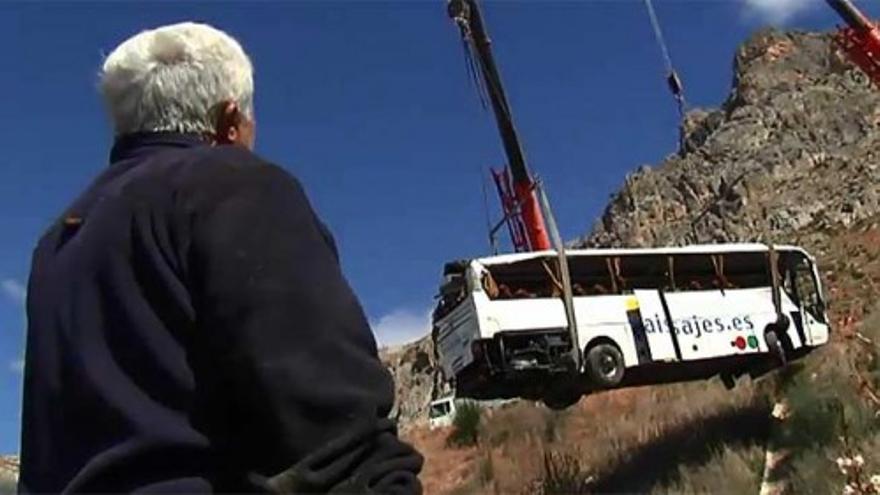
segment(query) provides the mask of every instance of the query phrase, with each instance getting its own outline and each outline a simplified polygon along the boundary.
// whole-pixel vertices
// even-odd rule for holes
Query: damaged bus
[[[588,392],[601,389],[701,379],[719,375],[729,389],[741,375],[757,376],[801,357],[830,339],[825,301],[815,260],[800,247],[756,244],[725,244],[652,249],[566,250],[568,279],[563,278],[555,251],[502,255],[446,264],[433,319],[432,335],[440,363],[447,378],[454,382],[457,396],[484,399],[520,397],[544,401],[551,408],[567,407]],[[560,280],[570,280],[567,300]]]

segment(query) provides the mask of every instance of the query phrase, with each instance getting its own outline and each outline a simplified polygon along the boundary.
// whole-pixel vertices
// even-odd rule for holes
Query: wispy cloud
[[[24,363],[25,365],[24,359],[14,359],[8,363],[8,370],[16,374],[22,374],[24,369]]]
[[[430,329],[430,310],[414,310],[406,308],[398,308],[373,321],[371,325],[380,345],[384,346],[399,345],[427,335]]]
[[[796,16],[805,12],[816,6],[818,0],[744,0],[746,15],[751,18],[756,18],[772,24],[782,24],[790,20]]]
[[[0,281],[0,291],[2,291],[3,295],[16,304],[23,305],[25,302],[27,290],[23,284],[17,280],[9,278]]]

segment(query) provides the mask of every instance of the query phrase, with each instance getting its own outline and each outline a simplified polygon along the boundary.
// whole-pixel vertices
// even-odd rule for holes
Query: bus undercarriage
[[[543,401],[549,406],[566,407],[581,397],[606,388],[592,381],[588,374],[575,371],[570,356],[567,330],[559,330],[498,334],[491,339],[474,341],[474,361],[455,377],[456,396],[480,400],[505,399],[520,397],[528,400]],[[709,379],[718,375],[730,389],[737,378],[747,375],[755,379],[811,352],[813,347],[792,348],[785,346],[783,359],[776,353],[749,354],[691,361],[685,367],[679,362],[655,362],[628,369],[616,388],[623,388]]]

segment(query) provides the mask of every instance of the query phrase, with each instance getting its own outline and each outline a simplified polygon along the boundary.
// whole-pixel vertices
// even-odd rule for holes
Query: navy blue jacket
[[[334,242],[314,212],[296,179],[239,146],[208,146],[193,136],[158,133],[122,137],[113,148],[110,166],[41,238],[34,254],[28,294],[28,328],[23,415],[21,492],[259,492],[275,488],[301,493],[327,492],[421,494],[417,477],[423,458],[398,438],[394,423],[386,418],[393,402],[393,382],[378,358],[375,342],[359,303],[341,273]]]

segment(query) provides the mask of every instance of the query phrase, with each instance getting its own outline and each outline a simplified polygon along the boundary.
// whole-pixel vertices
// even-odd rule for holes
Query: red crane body
[[[846,23],[848,27],[842,29],[835,35],[835,43],[846,53],[850,60],[862,69],[876,85],[880,86],[880,28],[872,22],[849,0],[826,0],[829,5],[837,12]]]

